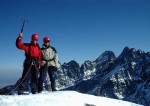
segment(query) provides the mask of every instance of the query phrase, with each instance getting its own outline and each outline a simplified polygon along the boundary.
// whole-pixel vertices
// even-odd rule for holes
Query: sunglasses
[[[51,41],[44,41],[44,43],[49,43]]]
[[[37,41],[35,42],[39,41],[36,39],[32,39],[32,41]]]

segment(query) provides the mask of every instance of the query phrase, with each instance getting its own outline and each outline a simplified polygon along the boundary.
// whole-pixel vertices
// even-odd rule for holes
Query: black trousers
[[[47,71],[50,79],[52,92],[53,90],[54,92],[56,85],[56,81],[55,83],[56,77],[56,71],[57,69],[53,66],[45,67],[47,66],[42,66],[40,72],[39,82],[38,80],[39,83],[38,88],[39,92],[43,90],[43,84],[46,78],[46,75]]]
[[[19,92],[26,91],[32,90],[31,91],[32,93],[36,93],[38,90],[37,91],[38,87],[38,74],[39,70],[37,69],[35,64],[31,65],[33,61],[34,60],[28,59],[27,58],[24,62],[24,66],[22,75],[21,80],[21,84],[19,86]]]

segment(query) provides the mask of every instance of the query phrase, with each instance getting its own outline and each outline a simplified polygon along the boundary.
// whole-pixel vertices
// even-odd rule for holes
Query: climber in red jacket
[[[19,86],[19,90],[18,93],[19,95],[24,94],[24,93],[26,90],[27,85],[28,81],[28,79],[31,79],[31,83],[30,85],[32,94],[33,94],[37,93],[38,89],[37,86],[38,88],[38,71],[41,65],[41,52],[40,48],[38,44],[38,34],[33,34],[31,38],[31,42],[29,43],[22,43],[22,33],[20,33],[18,39],[17,37],[16,44],[17,48],[25,51],[25,58],[26,56],[24,63],[24,67],[21,79],[21,82]],[[27,78],[30,76],[29,72],[30,74],[31,72],[31,78]]]

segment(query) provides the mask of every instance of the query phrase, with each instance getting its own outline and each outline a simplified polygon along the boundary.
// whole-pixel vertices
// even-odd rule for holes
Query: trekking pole
[[[23,29],[24,29],[25,22],[29,22],[26,20],[24,20],[22,25],[21,32],[22,33],[23,33]]]

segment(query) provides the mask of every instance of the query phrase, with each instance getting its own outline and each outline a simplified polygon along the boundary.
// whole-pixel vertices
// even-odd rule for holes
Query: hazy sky
[[[32,33],[38,33],[40,37],[39,42],[40,46],[42,45],[43,37],[47,35],[51,38],[51,45],[55,47],[58,51],[59,59],[61,63],[68,62],[71,60],[75,60],[81,64],[85,61],[88,60],[94,61],[100,54],[107,50],[111,50],[118,56],[122,51],[125,46],[127,46],[131,48],[140,49],[146,52],[150,52],[150,0],[0,0],[0,48],[1,52],[0,59],[0,71],[8,70],[11,71],[16,69],[21,73],[22,66],[24,58],[24,51],[18,50],[15,45],[16,39],[20,31],[23,19],[27,19],[29,23],[25,24],[23,39],[24,43],[30,42]]]

